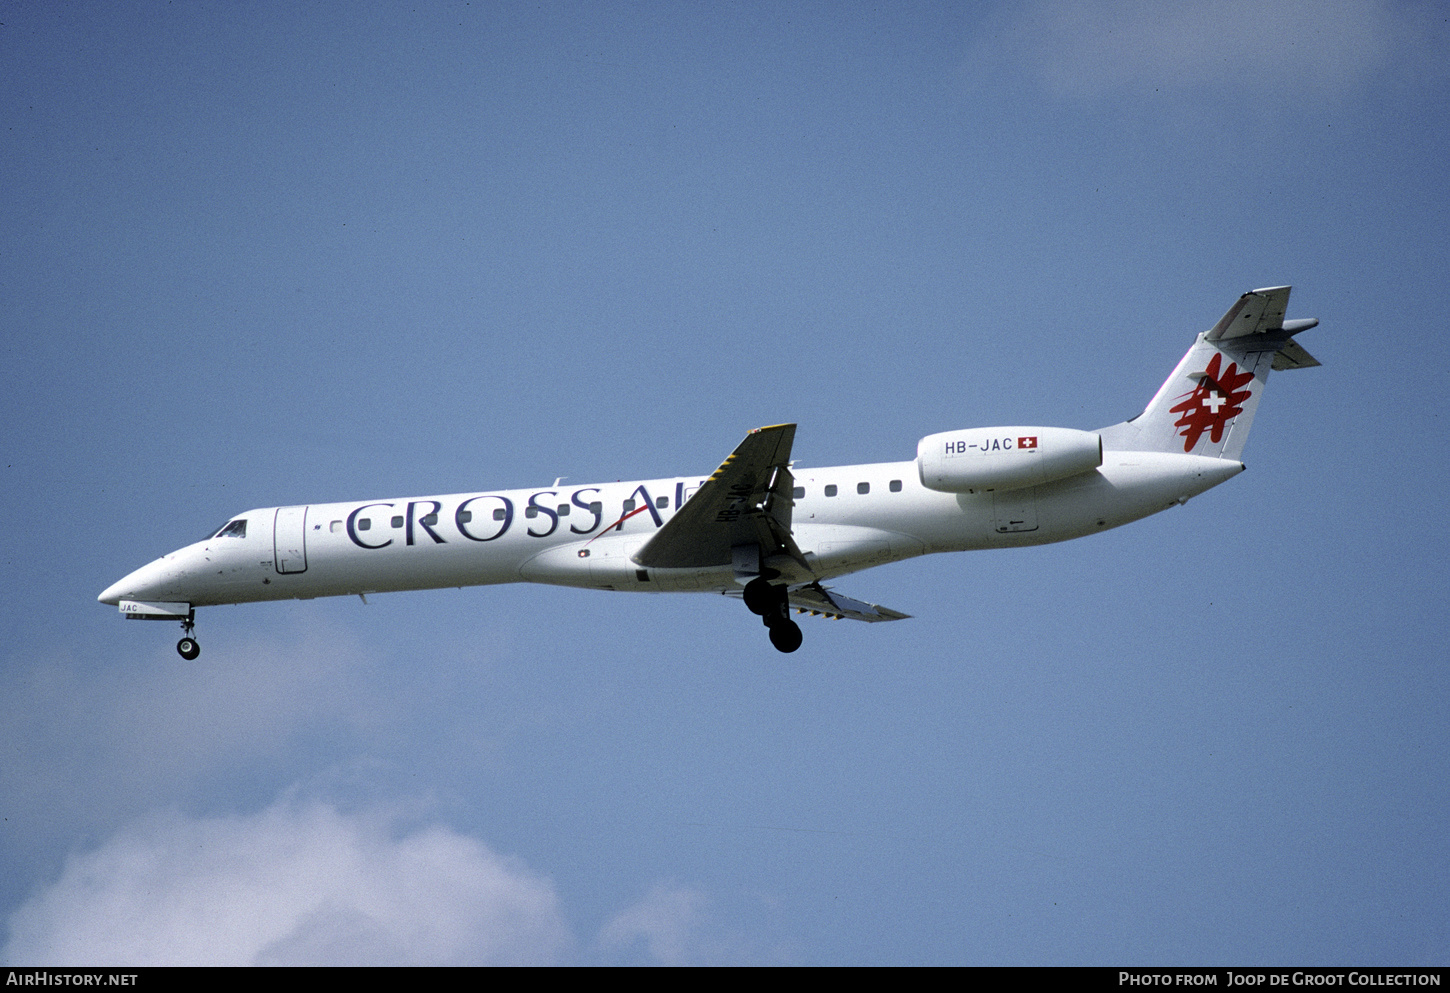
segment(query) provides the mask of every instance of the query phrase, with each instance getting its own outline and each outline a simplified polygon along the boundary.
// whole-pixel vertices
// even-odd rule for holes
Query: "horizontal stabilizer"
[[[1281,347],[1275,355],[1272,364],[1272,370],[1280,371],[1315,367],[1322,365],[1300,345],[1291,338]]]
[[[1291,286],[1282,286],[1255,290],[1244,294],[1206,335],[1208,341],[1226,341],[1250,335],[1282,330]]]
[[[1317,326],[1317,319],[1284,320],[1291,287],[1282,286],[1255,290],[1244,294],[1205,336],[1206,341],[1216,342],[1220,347],[1251,348],[1259,340],[1271,348],[1279,342],[1271,367],[1275,371],[1314,367],[1321,364],[1290,336]]]

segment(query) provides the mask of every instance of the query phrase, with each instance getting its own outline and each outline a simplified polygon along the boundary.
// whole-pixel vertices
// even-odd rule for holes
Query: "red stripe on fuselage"
[[[617,521],[605,528],[597,534],[586,543],[586,547],[599,537],[620,526],[625,522],[637,514],[649,509],[649,505],[645,504],[626,514]]]

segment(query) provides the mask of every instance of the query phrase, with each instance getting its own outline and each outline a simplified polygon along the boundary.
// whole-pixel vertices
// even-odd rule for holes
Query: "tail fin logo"
[[[1231,362],[1226,370],[1221,372],[1222,353],[1215,353],[1191,394],[1182,402],[1170,408],[1170,413],[1181,414],[1174,426],[1183,429],[1178,433],[1185,438],[1184,453],[1191,453],[1206,431],[1214,444],[1222,443],[1225,427],[1231,419],[1243,411],[1241,404],[1251,396],[1251,390],[1241,388],[1253,380],[1253,372],[1240,372],[1236,362]]]

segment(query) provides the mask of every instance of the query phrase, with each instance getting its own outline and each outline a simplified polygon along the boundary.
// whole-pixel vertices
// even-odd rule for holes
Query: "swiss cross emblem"
[[[1201,377],[1196,388],[1181,402],[1169,409],[1180,416],[1175,425],[1185,439],[1184,452],[1190,453],[1206,432],[1214,444],[1222,442],[1225,427],[1232,418],[1243,411],[1241,404],[1251,396],[1251,391],[1243,388],[1253,380],[1252,372],[1238,370],[1237,363],[1230,363],[1226,370],[1221,370],[1223,354],[1215,353]]]
[[[1019,450],[1036,450],[1038,443],[1038,439],[1035,435],[1028,437],[1019,437],[1017,441],[1017,446]]]

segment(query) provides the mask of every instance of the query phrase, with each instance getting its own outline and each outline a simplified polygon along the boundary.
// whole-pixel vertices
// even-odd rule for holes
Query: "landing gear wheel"
[[[743,599],[748,609],[753,613],[763,616],[767,615],[782,599],[776,588],[763,578],[756,578],[747,583],[743,591]]]
[[[799,649],[803,641],[803,635],[800,628],[793,620],[782,620],[771,626],[769,630],[769,637],[774,647],[782,653],[791,653]]]

